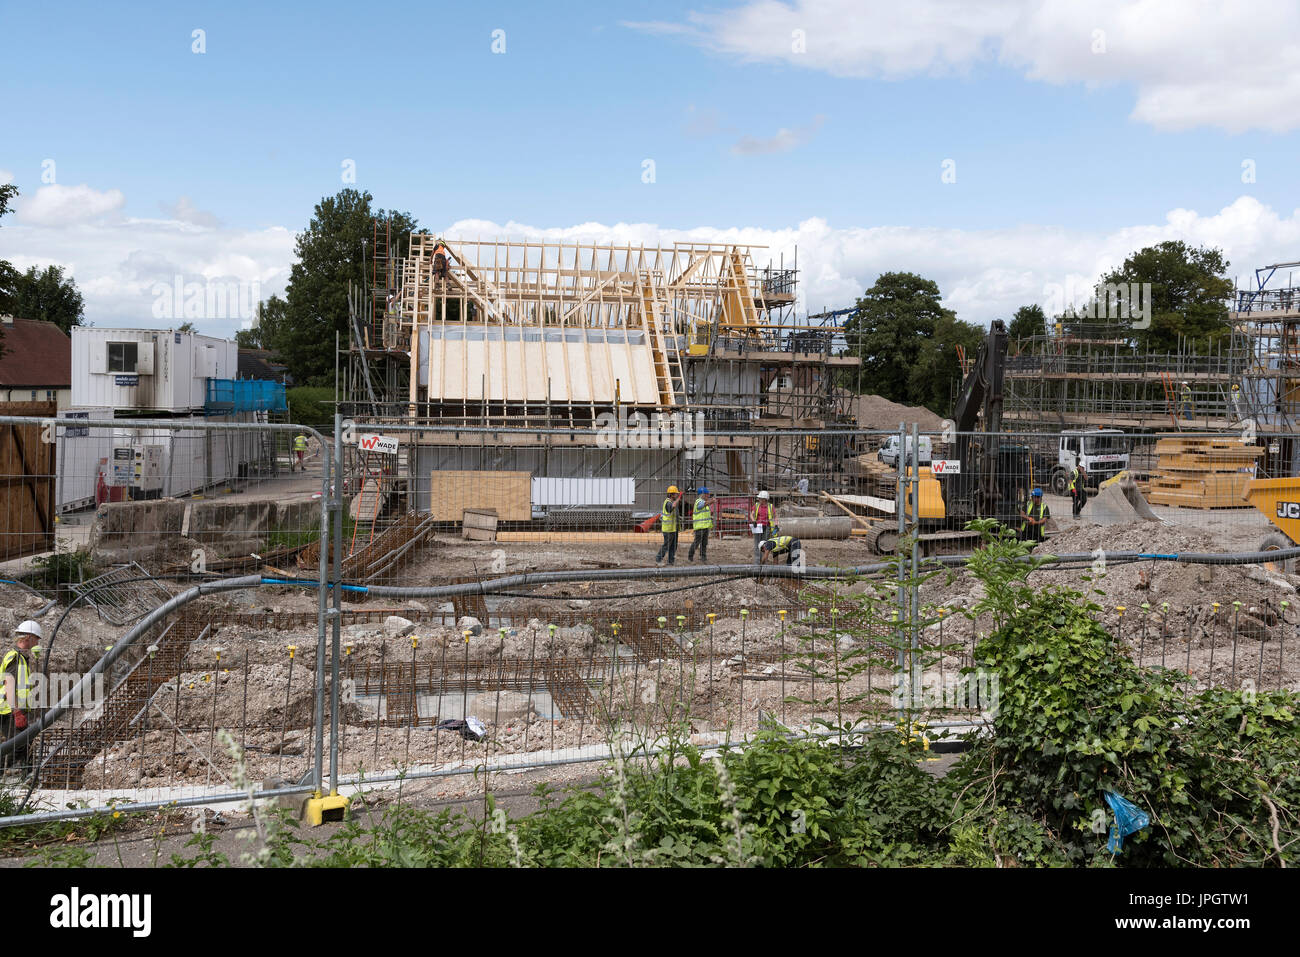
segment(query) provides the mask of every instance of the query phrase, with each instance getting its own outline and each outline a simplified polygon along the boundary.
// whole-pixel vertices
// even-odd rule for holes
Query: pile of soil
[[[913,423],[917,424],[920,431],[940,431],[943,427],[943,418],[925,407],[914,407],[896,403],[881,396],[869,394],[853,397],[850,406],[858,426],[867,429],[896,430],[900,422],[906,423],[909,428]]]

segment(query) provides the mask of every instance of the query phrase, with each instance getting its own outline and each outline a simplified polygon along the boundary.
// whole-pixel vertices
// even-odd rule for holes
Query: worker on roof
[[[678,531],[681,518],[681,505],[683,494],[677,486],[671,484],[667,490],[667,495],[661,507],[660,525],[663,536],[663,543],[656,557],[656,567],[661,566],[666,556],[669,567],[675,563],[675,555],[678,542]]]
[[[449,250],[445,244],[440,240],[435,244],[433,259],[433,268],[434,278],[445,281],[448,277],[449,261]]]
[[[765,540],[761,544],[761,555],[759,564],[766,564],[770,561],[775,562],[780,555],[786,555],[786,564],[791,565],[798,560],[802,552],[800,540],[789,535],[778,535]]]
[[[40,624],[32,620],[25,620],[15,628],[12,635],[13,646],[0,661],[0,736],[7,740],[26,728],[28,724],[28,709],[32,706],[31,657],[34,646],[43,638]],[[25,762],[27,749],[25,743],[8,754],[3,762],[8,766],[21,765]]]
[[[771,504],[769,493],[765,490],[761,490],[752,505],[750,513],[750,524],[754,539],[754,564],[760,564],[760,551],[762,542],[776,533],[777,519],[775,509]]]
[[[1019,536],[1022,541],[1028,541],[1039,542],[1043,541],[1044,526],[1050,517],[1050,510],[1044,500],[1042,488],[1034,488],[1030,496],[1022,508],[1020,515],[1022,521],[1019,531]]]
[[[688,560],[694,562],[697,549],[700,553],[701,562],[707,563],[707,548],[709,535],[713,527],[712,494],[706,486],[700,486],[697,490],[697,497],[694,504],[692,515],[694,538],[688,553]]]
[[[1087,480],[1086,469],[1081,463],[1077,463],[1071,471],[1069,489],[1072,500],[1073,518],[1078,518],[1087,500],[1086,484]]]

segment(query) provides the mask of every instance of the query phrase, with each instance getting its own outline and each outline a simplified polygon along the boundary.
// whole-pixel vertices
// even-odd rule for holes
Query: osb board
[[[431,512],[440,521],[461,521],[466,510],[495,510],[500,521],[528,521],[532,519],[531,498],[531,472],[471,470],[431,471],[430,493]]]
[[[0,561],[50,550],[54,547],[54,520],[53,497],[56,444],[42,441],[42,426],[0,426]],[[0,403],[0,414],[39,417],[56,416],[56,403],[30,402]]]

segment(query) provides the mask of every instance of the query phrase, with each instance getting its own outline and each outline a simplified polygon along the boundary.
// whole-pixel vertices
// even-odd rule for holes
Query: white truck
[[[1119,429],[1062,430],[1058,438],[1055,462],[1050,465],[1050,488],[1055,495],[1068,495],[1071,472],[1078,463],[1086,470],[1086,483],[1091,489],[1129,467],[1129,437]]]
[[[900,450],[903,446],[898,435],[890,435],[877,453],[880,461],[892,467],[896,467]],[[922,435],[917,437],[917,454],[920,466],[930,466],[932,459],[932,439],[928,436]],[[906,438],[904,464],[910,464],[912,460],[913,446],[913,439],[909,434]]]

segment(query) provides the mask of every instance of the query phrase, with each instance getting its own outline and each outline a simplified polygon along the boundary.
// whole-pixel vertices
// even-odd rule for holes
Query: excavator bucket
[[[1143,521],[1159,521],[1134,482],[1129,479],[1102,487],[1096,496],[1087,502],[1082,517],[1092,523],[1106,526],[1128,524]]]

